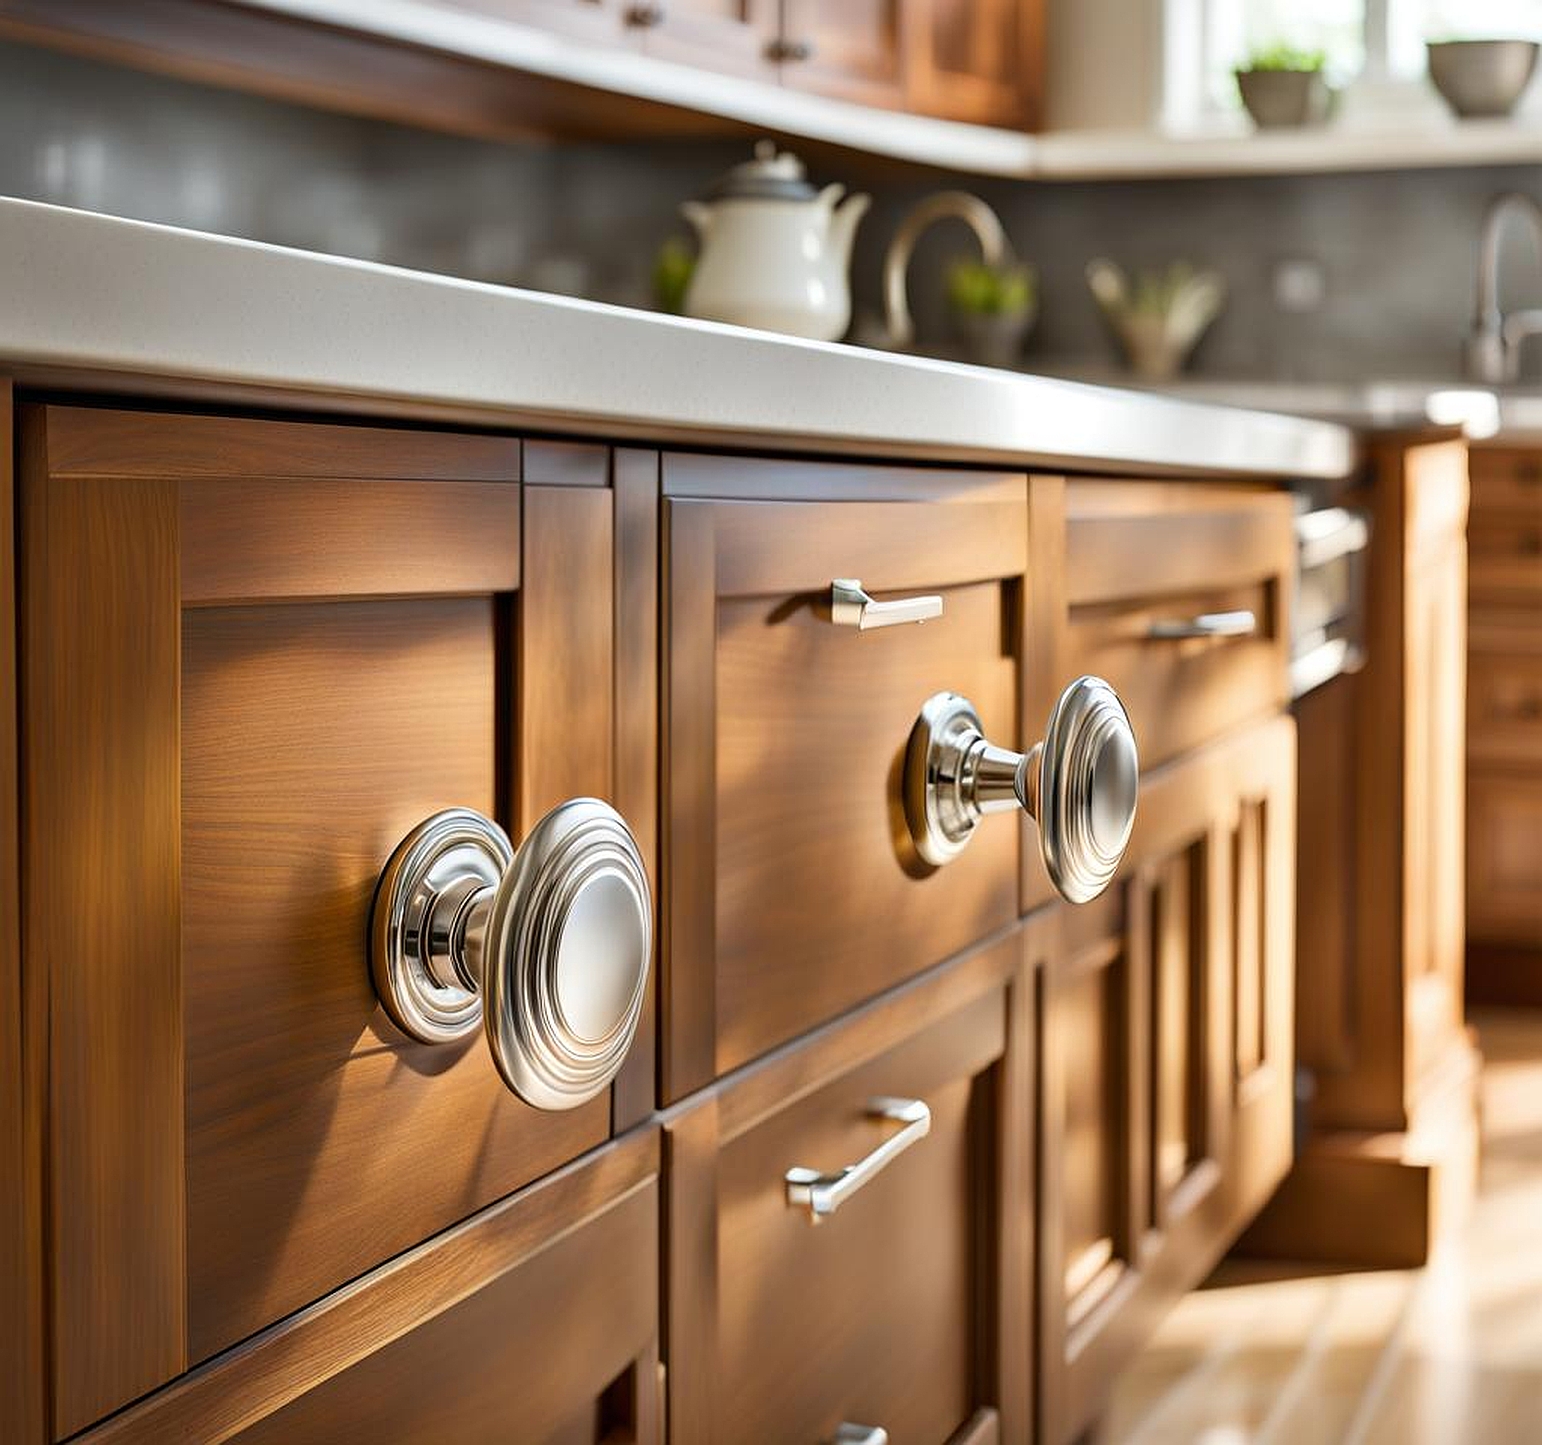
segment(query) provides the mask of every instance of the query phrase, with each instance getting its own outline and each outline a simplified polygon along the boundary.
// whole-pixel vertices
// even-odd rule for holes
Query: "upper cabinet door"
[[[1039,117],[1043,63],[1043,9],[1041,0],[913,0],[907,9],[909,23],[909,108],[930,115],[977,123],[1034,130]]]
[[[941,869],[922,863],[909,839],[900,790],[907,742],[923,702],[944,689],[972,699],[992,739],[1018,747],[1027,562],[1026,477],[680,456],[665,458],[666,756],[665,1095],[681,1096],[1004,926],[1018,914],[1017,878],[1022,827],[1012,815],[987,819],[962,855]],[[866,630],[837,623],[829,604],[834,579],[857,579],[880,600],[940,597],[940,617]],[[752,500],[781,494],[810,500]]]
[[[651,1089],[631,1078],[568,1112],[530,1108],[499,1081],[480,1031],[455,1044],[414,1043],[386,1016],[373,987],[368,939],[377,878],[400,840],[427,816],[456,805],[497,819],[515,843],[550,806],[581,793],[617,801],[652,854],[651,773],[623,759],[652,756],[652,669],[617,666],[618,642],[649,620],[656,467],[610,471],[599,448],[592,486],[523,486],[516,438],[67,408],[24,412],[21,499],[26,884],[22,911],[29,965],[47,996],[56,1424],[68,1434],[601,1142]],[[646,1019],[639,1067],[652,1074]],[[652,632],[635,645],[652,663]]]
[[[905,0],[844,0],[839,6],[814,0],[782,0],[782,35],[778,46],[783,84],[869,105],[900,107],[905,105]]]
[[[775,47],[779,26],[778,0],[631,0],[624,9],[629,23],[642,34],[645,53],[661,59],[773,82],[777,76]]]

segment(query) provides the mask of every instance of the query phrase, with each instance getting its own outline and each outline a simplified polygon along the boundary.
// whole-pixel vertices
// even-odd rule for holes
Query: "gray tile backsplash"
[[[498,145],[424,133],[227,93],[20,46],[0,48],[0,192],[458,275],[646,304],[652,256],[665,236],[686,230],[675,208],[745,152],[741,141],[599,145]],[[853,277],[857,312],[877,311],[882,250],[907,206],[931,189],[956,185],[977,191],[1000,211],[1016,247],[1040,270],[1041,316],[1025,365],[1112,367],[1114,354],[1081,277],[1086,259],[1101,254],[1136,267],[1183,259],[1219,268],[1229,281],[1229,304],[1193,358],[1199,374],[1296,380],[1455,375],[1460,336],[1470,316],[1477,229],[1487,198],[1507,187],[1542,194],[1542,175],[1533,167],[1298,177],[1033,184],[978,180],[865,163],[822,151],[814,168],[818,179],[846,179],[876,195],[858,238]],[[923,343],[949,345],[940,282],[947,259],[970,249],[968,234],[941,226],[922,242],[913,272],[912,301]],[[1282,262],[1315,262],[1325,286],[1318,310],[1282,310],[1274,277]],[[1507,300],[1542,304],[1542,262],[1519,237],[1507,259]]]

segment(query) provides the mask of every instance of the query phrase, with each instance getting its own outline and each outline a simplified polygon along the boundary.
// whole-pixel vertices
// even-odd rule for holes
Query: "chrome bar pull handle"
[[[1154,640],[1178,640],[1254,636],[1259,629],[1256,614],[1250,610],[1240,610],[1201,614],[1186,619],[1160,620],[1151,623],[1147,636]]]
[[[884,602],[876,601],[864,590],[860,579],[837,579],[831,582],[830,606],[832,622],[836,625],[866,630],[897,625],[923,622],[940,617],[943,612],[943,598],[939,595],[926,595]]]
[[[858,1162],[829,1173],[798,1166],[786,1170],[786,1196],[789,1206],[806,1209],[811,1221],[816,1223],[835,1212],[843,1203],[872,1180],[899,1155],[926,1136],[931,1128],[931,1112],[924,1100],[881,1097],[868,1101],[867,1116],[875,1121],[897,1123],[904,1126]]]
[[[881,1427],[862,1425],[843,1421],[825,1445],[888,1445],[889,1437],[887,1430]]]

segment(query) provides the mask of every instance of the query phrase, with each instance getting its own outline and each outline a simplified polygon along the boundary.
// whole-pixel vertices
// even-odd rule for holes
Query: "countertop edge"
[[[505,288],[13,199],[0,199],[0,267],[11,282],[0,288],[0,362],[22,375],[122,377],[272,396],[331,395],[371,406],[612,438],[978,463],[1319,479],[1341,478],[1356,465],[1356,437],[1340,425],[792,338]]]

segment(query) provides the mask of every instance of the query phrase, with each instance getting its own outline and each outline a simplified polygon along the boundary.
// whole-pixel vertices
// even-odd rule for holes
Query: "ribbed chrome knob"
[[[631,1046],[641,1012],[651,955],[651,904],[646,872],[635,841],[619,813],[601,800],[582,798],[564,803],[537,822],[515,853],[499,825],[469,809],[452,809],[436,814],[412,830],[395,849],[380,878],[373,910],[371,956],[377,993],[394,1022],[414,1039],[435,1044],[463,1038],[482,1025],[497,1069],[508,1086],[530,1105],[549,1110],[576,1107],[607,1088]]]
[[[1100,678],[1081,677],[1064,690],[1051,712],[1043,741],[1023,755],[987,741],[972,703],[955,693],[938,693],[925,702],[910,737],[904,775],[904,802],[908,826],[920,857],[938,867],[959,855],[985,814],[1021,807],[1037,819],[1045,868],[1059,893],[1074,904],[1088,901],[1102,893],[1118,869],[1133,827],[1140,770],[1135,739],[1126,711],[1113,689]]]

